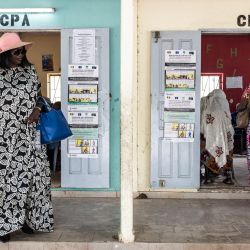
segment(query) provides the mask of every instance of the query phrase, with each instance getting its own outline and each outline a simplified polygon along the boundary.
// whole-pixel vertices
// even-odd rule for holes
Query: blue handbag
[[[41,100],[42,98],[43,104],[43,108],[44,112],[41,112],[39,118],[38,129],[40,129],[41,139],[41,144],[49,144],[60,141],[67,138],[72,135],[72,133],[66,120],[61,110],[57,110],[53,108],[47,103],[45,99],[40,97]]]

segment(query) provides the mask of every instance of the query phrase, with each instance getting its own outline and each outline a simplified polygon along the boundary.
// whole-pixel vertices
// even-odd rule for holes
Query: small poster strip
[[[72,111],[68,112],[68,122],[69,124],[82,125],[85,127],[98,127],[98,112],[91,112],[85,111],[87,112],[81,111],[77,111],[75,112]]]
[[[174,64],[172,63],[179,64],[184,64],[182,63],[188,64],[192,64],[196,63],[196,51],[194,50],[166,50],[165,53],[165,63],[170,64],[168,63]]]
[[[98,158],[98,128],[71,128],[73,135],[69,140],[68,138],[68,155],[69,157],[78,158]]]
[[[169,123],[195,123],[195,112],[178,112],[168,111],[164,111],[164,122]]]
[[[194,136],[194,123],[164,123],[164,137],[167,138],[193,138]]]
[[[79,139],[72,139],[68,140],[68,145],[69,153],[70,157],[79,158],[98,158],[98,140],[92,140],[81,138],[77,138]]]
[[[73,104],[73,105],[71,104],[69,105],[68,106],[68,111],[71,112],[69,111],[76,112],[82,112],[80,111],[89,112],[98,112],[98,105],[86,105],[88,104],[83,105]]]
[[[196,86],[194,86],[195,78],[195,71],[193,70],[167,70],[166,68],[165,73],[165,88],[169,88],[188,89],[192,89]]]
[[[97,103],[98,89],[97,85],[78,84],[76,85],[72,84],[69,84],[69,91],[68,89],[69,96],[68,100],[70,104],[80,104]]]
[[[92,84],[98,84],[98,80],[99,72],[98,65],[91,65],[72,64],[68,65],[68,80],[73,82],[70,83],[73,84],[77,84],[77,82]]]
[[[188,110],[193,111],[195,108],[195,91],[165,91],[164,96],[164,109],[167,110],[176,110],[183,111]]]

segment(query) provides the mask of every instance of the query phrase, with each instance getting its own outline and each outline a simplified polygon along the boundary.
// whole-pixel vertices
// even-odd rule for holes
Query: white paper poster
[[[165,53],[165,61],[167,64],[170,63],[196,63],[196,51],[194,50],[166,50]]]
[[[84,127],[91,127],[98,126],[98,112],[93,112],[85,111],[72,112],[72,111],[68,113],[68,123],[71,124],[80,125],[84,125]]]
[[[95,30],[93,29],[76,29],[74,30],[73,31],[73,63],[78,64],[95,64]]]
[[[241,88],[242,90],[243,86],[243,78],[242,76],[239,76],[235,77],[226,77],[226,87],[227,89],[234,88]]]
[[[68,105],[68,111],[77,112],[85,111],[86,113],[86,111],[89,112],[98,112],[98,105],[81,105],[75,104],[77,105],[72,104],[74,105]]]
[[[194,110],[195,108],[195,91],[165,91],[164,97],[165,101],[164,102],[164,106],[165,110],[179,110],[177,109],[186,110]]]
[[[68,65],[68,80],[71,81],[72,81],[71,84],[79,82],[91,84],[98,84],[98,76],[99,74],[97,65],[83,65],[77,64],[79,65],[73,64],[75,65],[72,64]]]
[[[164,111],[164,122],[169,123],[195,123],[195,112],[178,112],[168,111]]]

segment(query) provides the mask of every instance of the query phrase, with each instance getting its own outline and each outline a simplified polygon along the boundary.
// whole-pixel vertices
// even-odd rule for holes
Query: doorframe
[[[63,28],[49,28],[42,27],[44,28],[32,29],[18,29],[14,28],[4,29],[0,29],[0,32],[3,33],[9,32],[24,33],[36,33],[34,32],[41,33],[45,33],[45,32],[49,33],[56,32],[60,33],[60,37],[61,36],[61,32]],[[70,191],[73,189],[71,188],[52,188],[51,186],[51,191]],[[81,190],[80,188],[78,189],[77,187],[77,190]],[[61,59],[60,61],[60,66],[61,64]],[[76,190],[75,188],[74,190]],[[84,190],[83,188],[82,190]]]
[[[64,197],[72,196],[72,191],[83,191],[81,198],[82,197],[100,197],[100,191],[101,193],[101,197],[118,197],[119,195],[119,191],[115,191],[109,187],[110,188],[78,188],[58,187],[59,188],[54,187],[56,188],[51,188],[51,191],[55,194],[54,197],[59,197],[66,196]],[[32,29],[34,28],[20,29],[9,27],[11,28],[3,29],[0,28],[0,32],[3,33],[8,32],[25,33],[40,32],[38,33],[48,32],[46,33],[52,32],[56,32],[60,33],[60,38],[61,36],[62,30],[67,29],[73,29],[73,28],[53,27],[48,28],[44,27],[38,28]],[[109,171],[109,178],[111,178],[110,173]],[[64,191],[68,191],[65,195]],[[60,59],[60,66],[62,61]],[[62,191],[62,194],[61,192],[57,191]],[[79,195],[76,196],[79,197]],[[57,194],[54,193],[56,192]]]
[[[210,35],[216,34],[233,35],[248,35],[246,34],[250,35],[250,28],[248,29],[244,28],[244,29],[235,28],[229,29],[231,28],[225,29],[219,29],[221,28],[215,29],[201,29],[203,28],[199,29],[201,32],[201,38],[203,34],[212,34]],[[224,188],[217,188],[219,187],[210,189],[217,192],[218,193],[224,193],[225,191],[221,190]],[[236,187],[238,191],[239,190],[245,190],[246,187],[250,187],[248,186],[244,186],[240,187]],[[233,190],[234,188],[235,187],[231,186],[226,189],[228,190]],[[201,189],[202,185],[200,185],[200,189]],[[200,192],[200,190],[198,191]]]

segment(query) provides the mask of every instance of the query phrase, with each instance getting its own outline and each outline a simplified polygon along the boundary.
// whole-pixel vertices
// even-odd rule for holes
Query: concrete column
[[[120,229],[119,240],[125,243],[134,242],[133,223],[133,125],[132,103],[133,90],[132,92],[133,84],[133,66],[134,62],[133,58],[134,32],[134,5],[136,0],[121,0],[121,194],[120,221]]]

